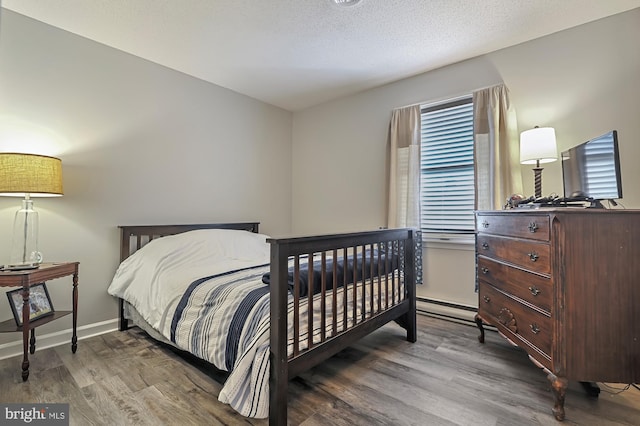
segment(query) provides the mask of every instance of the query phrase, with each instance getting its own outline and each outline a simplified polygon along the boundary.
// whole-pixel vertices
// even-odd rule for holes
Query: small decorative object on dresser
[[[50,297],[45,283],[40,283],[30,287],[29,302],[30,300],[30,311],[29,320],[33,321],[43,316],[52,315],[54,311]],[[23,306],[23,289],[17,289],[6,293],[8,297],[17,326],[22,326]]]
[[[588,385],[593,382],[640,383],[640,288],[637,281],[640,276],[640,210],[609,210],[566,207],[534,210],[476,211],[476,231],[477,282],[479,293],[479,305],[476,322],[480,330],[480,342],[484,342],[483,322],[495,326],[503,337],[526,351],[533,362],[547,373],[555,396],[553,412],[557,420],[565,419],[564,400],[569,379]],[[597,396],[599,389],[591,386],[591,395]]]

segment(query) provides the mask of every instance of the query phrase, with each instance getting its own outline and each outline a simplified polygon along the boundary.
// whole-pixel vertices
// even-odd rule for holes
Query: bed
[[[288,380],[327,359],[357,340],[391,321],[405,328],[407,341],[416,342],[416,309],[415,286],[416,268],[422,267],[416,260],[417,231],[410,229],[387,229],[365,232],[290,238],[273,238],[259,233],[258,222],[242,223],[179,225],[121,226],[120,265],[107,291],[120,299],[120,330],[126,330],[131,324],[141,327],[153,337],[194,355],[229,373],[218,399],[229,404],[243,416],[261,418],[268,416],[270,425],[287,424],[287,392]]]

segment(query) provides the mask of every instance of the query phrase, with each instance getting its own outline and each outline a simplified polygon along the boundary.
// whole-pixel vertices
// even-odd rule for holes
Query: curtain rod
[[[417,105],[427,105],[436,104],[440,102],[447,101],[453,101],[464,98],[478,91],[487,89],[498,86],[505,83],[503,82],[494,84],[474,89],[469,93],[464,94],[460,94],[452,96],[443,97],[439,99],[435,100],[418,102],[410,104],[403,106],[392,108],[392,110],[409,107]]]

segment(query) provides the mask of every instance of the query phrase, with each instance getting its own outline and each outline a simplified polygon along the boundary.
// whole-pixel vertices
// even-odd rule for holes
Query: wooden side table
[[[0,322],[0,332],[23,332],[23,347],[22,380],[27,381],[29,374],[29,362],[28,355],[35,353],[35,328],[39,326],[69,314],[73,314],[73,328],[71,346],[73,354],[77,349],[77,336],[76,331],[77,327],[78,285],[78,274],[79,262],[70,262],[66,263],[42,263],[37,269],[16,271],[0,270],[0,287],[22,287],[23,306],[22,315],[22,326],[17,326],[13,319]],[[53,315],[45,316],[30,322],[30,305],[29,300],[30,286],[66,276],[73,276],[72,298],[73,306],[72,311],[55,311]]]

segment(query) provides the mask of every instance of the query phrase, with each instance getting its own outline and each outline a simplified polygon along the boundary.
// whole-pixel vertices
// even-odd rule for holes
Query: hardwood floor
[[[292,380],[289,387],[289,422],[293,425],[501,425],[559,425],[551,413],[553,397],[545,374],[530,362],[524,352],[510,345],[494,332],[487,332],[486,344],[478,344],[476,326],[418,315],[418,343],[406,343],[404,330],[394,324],[387,325],[321,365]],[[268,421],[243,418],[226,405],[217,402],[221,377],[185,360],[171,350],[154,342],[135,327],[127,332],[115,332],[80,341],[76,355],[70,353],[70,345],[38,351],[31,357],[31,376],[24,384],[20,375],[21,356],[0,361],[0,402],[70,403],[70,425],[266,425]],[[599,398],[589,397],[578,383],[571,383],[567,392],[565,425],[640,425],[640,391],[632,387],[622,393],[620,384],[602,385]]]

